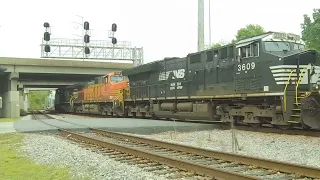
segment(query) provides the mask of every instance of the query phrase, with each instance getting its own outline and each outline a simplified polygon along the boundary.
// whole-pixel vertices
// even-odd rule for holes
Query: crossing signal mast
[[[112,40],[112,44],[114,45],[117,44],[117,40],[114,36],[114,34],[117,30],[117,24],[113,23],[112,26],[111,31],[109,31],[109,38],[113,39]]]
[[[51,51],[49,43],[50,39],[50,37],[51,33],[49,32],[50,28],[50,24],[47,22],[45,22],[43,26],[45,27],[44,37],[43,40],[45,41],[44,50],[46,54],[47,57],[49,55],[47,54]]]
[[[111,31],[109,31],[109,38],[113,39],[111,40],[112,42],[112,56],[114,56],[114,50],[116,43],[117,45],[117,40],[114,36],[114,34],[117,30],[117,25],[114,23],[113,22],[111,29]]]
[[[115,60],[132,61],[134,66],[138,66],[143,64],[143,48],[132,47],[130,42],[126,41],[118,41],[114,35],[117,30],[117,24],[113,23],[111,26],[111,30],[108,37],[111,38],[111,42],[103,40],[90,40],[91,36],[90,35],[89,21],[85,21],[83,24],[84,31],[83,40],[65,39],[50,39],[51,33],[50,24],[47,22],[44,23],[45,30],[44,35],[41,46],[41,58],[51,58],[74,59],[84,59],[91,60],[89,59],[100,60]]]
[[[84,24],[84,29],[85,31],[84,40],[85,45],[84,48],[85,46],[84,50],[85,56],[87,59],[90,53],[90,49],[87,45],[89,42],[90,44],[90,36],[88,35],[89,27],[89,22],[85,21]]]

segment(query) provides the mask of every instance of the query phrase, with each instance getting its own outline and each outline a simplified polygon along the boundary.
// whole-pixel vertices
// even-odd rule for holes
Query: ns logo
[[[173,70],[162,72],[159,73],[159,81],[161,81],[168,80],[168,79],[171,73],[172,75],[172,79],[180,79],[185,77],[185,69],[179,69],[177,70]]]

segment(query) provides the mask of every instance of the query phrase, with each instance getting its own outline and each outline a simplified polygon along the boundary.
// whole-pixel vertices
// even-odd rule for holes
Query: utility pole
[[[198,51],[200,51],[204,50],[204,0],[198,0]]]
[[[209,47],[210,49],[212,44],[210,43],[212,43],[211,40],[211,0],[209,0]]]
[[[84,20],[83,16],[77,15],[76,14],[77,17],[81,18],[81,23],[75,22],[71,22],[79,25],[80,25],[82,33],[82,35],[81,35],[83,50],[82,48],[83,53],[82,51],[83,57],[82,57],[84,60],[85,56],[85,49],[84,34]],[[79,35],[75,35],[78,36],[79,38]],[[78,29],[77,27],[76,29]]]

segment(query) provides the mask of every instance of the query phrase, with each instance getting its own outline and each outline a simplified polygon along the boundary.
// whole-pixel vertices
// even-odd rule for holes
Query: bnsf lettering
[[[169,77],[171,73],[173,73],[172,78],[173,79],[180,79],[185,77],[185,69],[177,69],[179,70],[174,70],[170,71],[162,72],[159,73],[159,81],[168,80]]]

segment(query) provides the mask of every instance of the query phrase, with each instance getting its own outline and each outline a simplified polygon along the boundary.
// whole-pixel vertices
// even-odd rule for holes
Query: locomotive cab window
[[[222,47],[220,55],[220,59],[226,59],[227,57],[228,52],[227,51],[227,47],[223,48]]]
[[[243,58],[258,57],[259,55],[259,44],[257,41],[256,43],[252,43],[248,45],[244,46],[238,48],[238,57]]]
[[[206,61],[208,62],[213,61],[213,52],[210,50],[206,52],[207,57],[206,55],[207,59]]]

